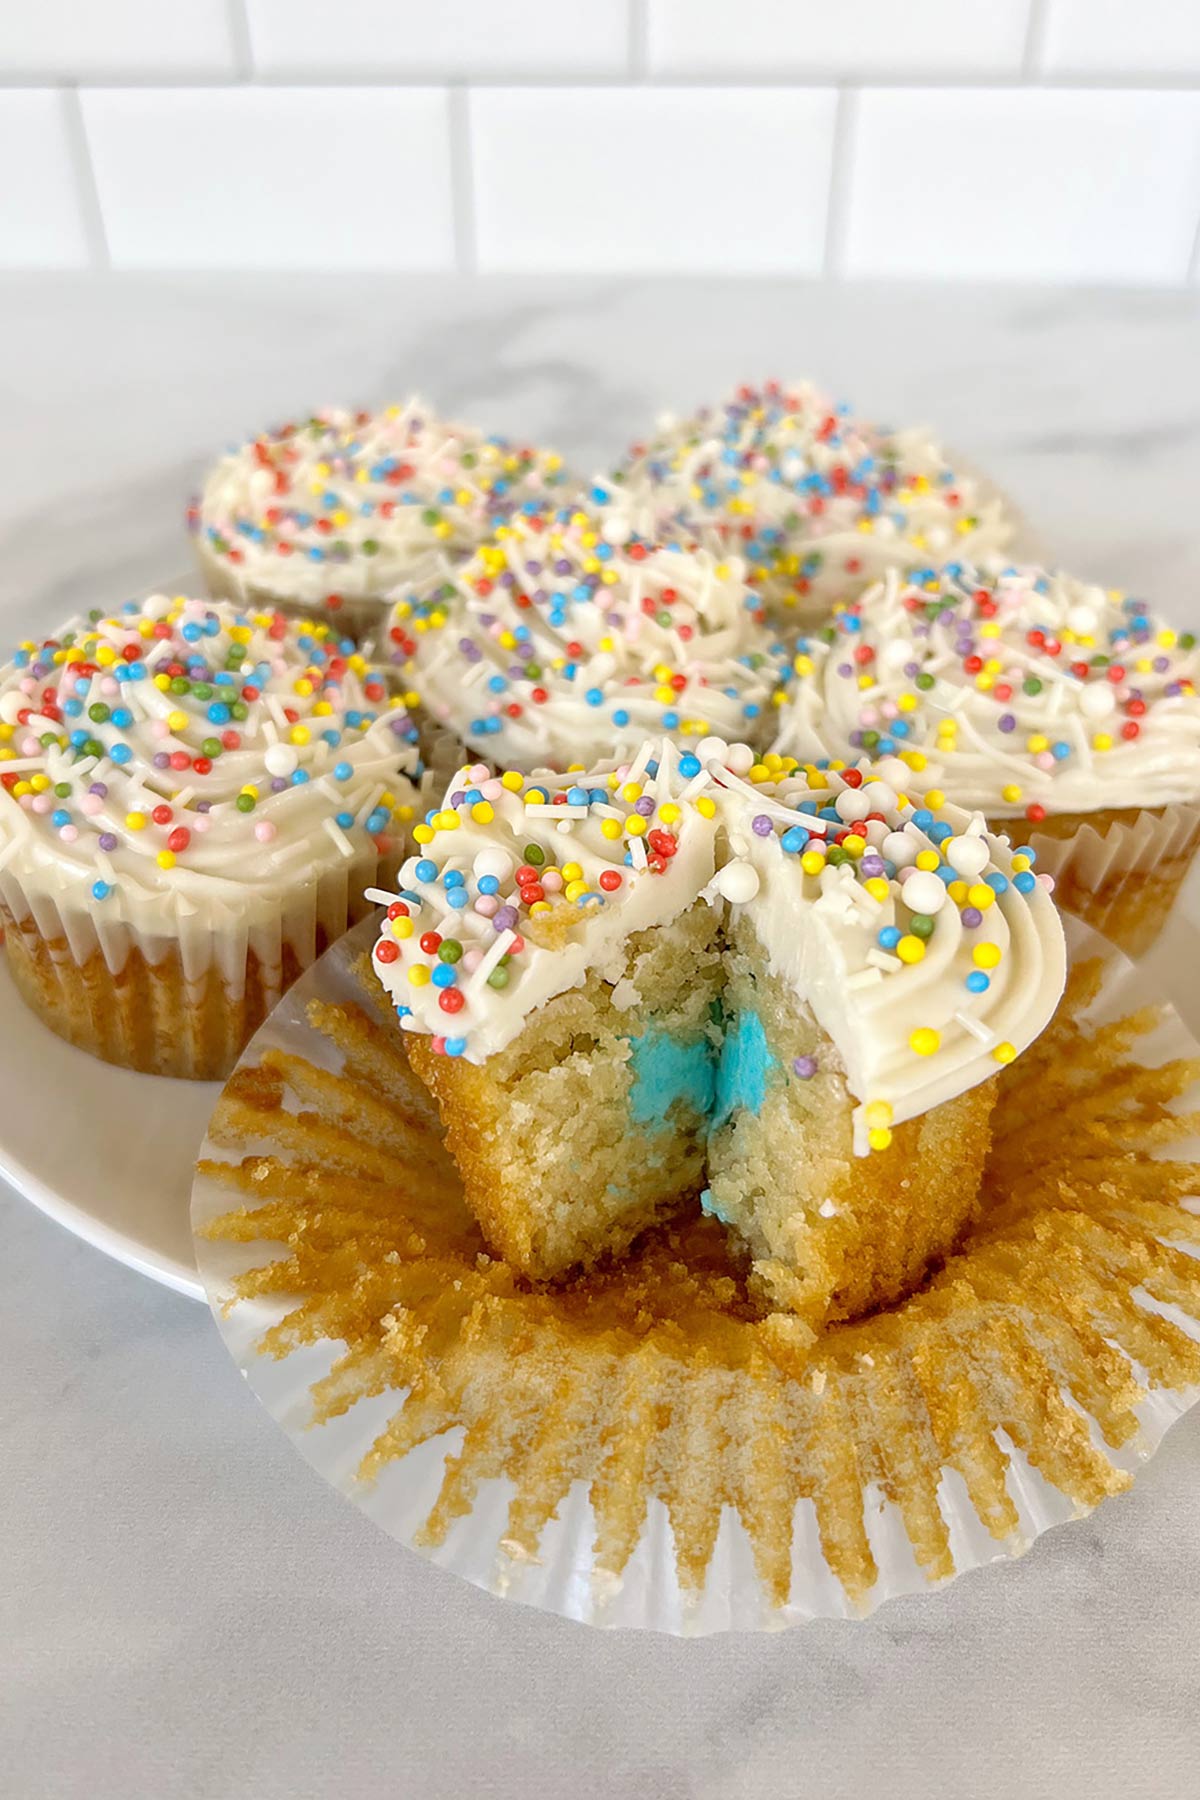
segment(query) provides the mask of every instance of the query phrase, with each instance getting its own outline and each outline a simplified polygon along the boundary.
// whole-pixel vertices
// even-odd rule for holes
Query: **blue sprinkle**
[[[1037,884],[1035,875],[1028,870],[1014,875],[1013,884],[1017,891],[1023,894],[1028,894],[1033,891]]]
[[[575,806],[585,806],[589,804],[589,795],[588,790],[580,786],[572,786],[568,791],[566,796],[568,804]]]
[[[701,773],[702,765],[699,759],[689,752],[680,758],[679,767],[679,772],[686,780]],[[614,722],[617,717],[614,713]]]
[[[621,727],[626,726],[629,722],[630,714],[624,709],[618,709],[613,712],[612,717],[614,725]]]
[[[478,890],[481,895],[493,895],[499,891],[499,881],[494,875],[484,875],[478,879]]]
[[[597,707],[603,704],[604,695],[601,689],[593,687],[586,691],[585,695],[585,699],[590,706]]]
[[[415,873],[417,880],[424,882],[430,882],[436,879],[438,873],[437,866],[433,861],[427,858],[423,858],[416,863]]]
[[[352,765],[347,762],[343,761],[336,764],[333,771],[334,777],[338,780],[343,782],[351,778],[353,771]]]
[[[354,825],[355,819],[353,812],[341,811],[336,816],[336,822],[343,830],[348,829]]]
[[[466,1048],[467,1040],[463,1037],[446,1037],[444,1045],[445,1055],[452,1057],[462,1056]]]
[[[892,950],[899,943],[902,933],[899,928],[892,926],[881,928],[878,934],[879,943],[885,950]]]
[[[990,978],[982,969],[975,969],[967,976],[965,985],[971,993],[984,993],[990,988]]]
[[[91,891],[93,897],[97,900],[102,900],[106,898],[112,890],[110,884],[103,880],[98,880],[93,883]]]
[[[799,853],[806,847],[810,840],[810,833],[802,827],[792,827],[783,833],[780,841],[784,850],[790,853]]]
[[[467,906],[469,899],[466,889],[459,887],[446,890],[445,897],[446,904],[455,909],[461,909]]]
[[[444,875],[444,884],[447,889],[463,886],[465,879],[461,871],[454,869],[448,869]]]
[[[451,964],[442,962],[433,969],[431,980],[434,986],[441,989],[449,988],[455,984],[457,978],[455,969]]]

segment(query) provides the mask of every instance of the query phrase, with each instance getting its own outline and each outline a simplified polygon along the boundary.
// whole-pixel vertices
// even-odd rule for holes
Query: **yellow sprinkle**
[[[551,908],[549,901],[542,901],[534,902],[529,909],[531,914],[550,912]]]
[[[945,805],[946,797],[944,791],[938,788],[932,788],[927,791],[924,797],[925,805],[931,810],[937,811]]]
[[[873,1128],[886,1127],[893,1122],[894,1110],[890,1102],[882,1100],[876,1100],[868,1103],[865,1109],[865,1117],[868,1127]]]
[[[307,745],[311,739],[311,735],[307,727],[300,725],[294,725],[290,732],[290,740],[293,745]]]
[[[619,821],[611,819],[604,819],[601,824],[601,834],[610,841],[620,838],[622,829]]]
[[[984,883],[974,883],[969,887],[967,896],[968,904],[980,910],[985,910],[995,904],[996,896],[994,889]]]
[[[501,777],[501,784],[508,792],[519,792],[523,784],[523,777],[517,771],[507,771]]]
[[[168,715],[167,722],[168,728],[175,733],[186,729],[189,722],[189,715],[183,710],[174,710]]]
[[[431,826],[421,823],[413,828],[413,839],[418,843],[424,845],[433,841],[435,833]]]
[[[141,811],[133,811],[126,815],[125,823],[129,829],[136,832],[144,829],[147,823],[146,816]]]
[[[175,854],[169,850],[163,850],[158,853],[156,859],[158,866],[165,870],[172,868],[176,862]]]
[[[924,1027],[913,1031],[909,1038],[910,1047],[916,1054],[924,1056],[932,1055],[940,1048],[940,1035],[934,1028]]]
[[[659,809],[659,815],[665,825],[677,823],[681,816],[681,809],[674,802],[666,802]]]
[[[1092,740],[1092,747],[1098,751],[1107,751],[1113,748],[1113,739],[1109,733],[1097,733]]]
[[[918,870],[925,871],[934,871],[940,866],[941,858],[936,851],[930,850],[919,852],[915,860],[915,865]]]
[[[37,773],[32,776],[30,784],[33,791],[40,793],[46,791],[51,785],[49,776],[44,773]]]
[[[547,793],[542,789],[534,787],[527,790],[523,797],[526,805],[539,804],[546,804],[548,800]]]
[[[633,814],[626,819],[626,828],[630,835],[637,837],[644,835],[647,830],[647,822],[641,815]]]
[[[890,884],[885,878],[876,876],[868,879],[863,884],[864,890],[874,899],[882,903],[888,899],[890,892]]]
[[[569,881],[564,891],[566,899],[571,902],[575,901],[588,891],[587,883],[580,879]]]
[[[1003,801],[1008,804],[1015,804],[1021,800],[1023,791],[1019,785],[1013,784],[1007,784],[1001,789]]]
[[[567,883],[582,879],[583,873],[581,865],[574,861],[563,864],[560,872]]]
[[[814,876],[818,875],[825,866],[825,858],[822,852],[814,850],[807,850],[802,853],[800,860],[802,869],[807,875]]]
[[[408,982],[415,987],[419,987],[429,984],[431,977],[429,968],[423,964],[414,964],[408,971]]]
[[[414,921],[409,917],[399,917],[391,922],[392,931],[395,938],[400,939],[406,939],[412,936],[414,932]]]
[[[985,970],[993,969],[999,964],[1002,958],[1002,951],[998,945],[988,942],[984,942],[976,945],[973,950],[973,960],[976,967]]]
[[[877,1128],[868,1131],[868,1142],[871,1149],[877,1151],[887,1150],[892,1141],[892,1133],[890,1129],[884,1128]]]
[[[1001,1064],[1007,1064],[1012,1062],[1017,1054],[1015,1046],[1010,1042],[1005,1041],[996,1046],[992,1053],[994,1059]]]
[[[636,783],[628,783],[621,789],[621,797],[627,802],[632,804],[642,797],[642,787]]]
[[[917,964],[924,958],[926,951],[925,943],[919,938],[911,934],[907,934],[901,937],[896,947],[896,953],[900,960],[907,964]]]
[[[702,795],[695,800],[696,809],[706,820],[715,817],[716,807],[715,802],[708,796]]]
[[[1026,747],[1030,753],[1037,754],[1044,752],[1049,749],[1049,740],[1044,734],[1035,733],[1030,735],[1026,742]]]
[[[489,802],[482,800],[473,804],[471,810],[471,816],[474,822],[485,824],[492,822],[495,816],[493,807]]]

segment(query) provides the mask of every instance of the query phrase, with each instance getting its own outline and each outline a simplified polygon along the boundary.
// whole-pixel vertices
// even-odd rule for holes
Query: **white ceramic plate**
[[[60,1040],[25,1007],[0,955],[0,1175],[42,1211],[106,1254],[195,1299],[205,1298],[195,1265],[189,1213],[194,1161],[221,1085],[148,1076],[113,1067]]]

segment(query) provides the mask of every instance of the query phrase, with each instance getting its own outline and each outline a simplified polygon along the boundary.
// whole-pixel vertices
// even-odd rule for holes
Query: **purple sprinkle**
[[[212,800],[201,800],[196,803],[195,811],[206,814],[211,811],[212,804]]]
[[[449,804],[451,808],[456,808],[463,804],[465,797],[465,790],[456,790],[450,795]]]
[[[89,793],[102,799],[106,797],[108,792],[107,785],[99,781],[91,784],[89,788]]]
[[[114,851],[118,848],[118,838],[112,832],[102,832],[99,837],[99,848],[106,853]]]
[[[860,859],[859,868],[864,878],[872,878],[885,875],[885,864],[883,859],[876,855],[866,854]]]
[[[512,929],[516,926],[518,919],[518,914],[516,909],[508,904],[499,908],[493,916],[492,923],[494,930],[498,933]]]
[[[755,816],[752,821],[752,829],[757,836],[764,837],[771,835],[773,830],[771,817],[761,814]]]
[[[915,679],[920,672],[920,664],[914,661],[904,664],[903,672],[908,679]]]
[[[1007,733],[1013,731],[1016,727],[1017,722],[1015,716],[1009,712],[1001,715],[997,722],[999,730]]]
[[[1176,682],[1167,683],[1164,689],[1165,696],[1170,697],[1177,697],[1182,691],[1182,687],[1180,683]]]
[[[282,791],[290,785],[286,778],[280,777],[272,777],[270,785],[272,793],[277,793]]]
[[[960,917],[964,929],[976,929],[982,922],[983,916],[982,911],[974,907],[967,907],[962,910]]]
[[[837,666],[837,675],[847,678],[851,677],[854,672],[852,665],[848,663],[844,663]]]
[[[167,769],[170,765],[170,758],[168,753],[164,752],[156,752],[153,757],[153,763],[156,768],[161,769]]]
[[[794,1059],[792,1067],[796,1076],[804,1081],[810,1079],[817,1073],[818,1067],[816,1059],[810,1056],[801,1056]]]
[[[635,803],[634,811],[642,817],[647,818],[653,816],[656,803],[651,797],[644,796]]]
[[[1153,660],[1153,667],[1155,672],[1162,673],[1166,672],[1171,665],[1168,657],[1160,655]]]

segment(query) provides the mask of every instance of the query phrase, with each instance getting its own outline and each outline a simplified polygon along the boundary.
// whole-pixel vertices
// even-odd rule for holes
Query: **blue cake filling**
[[[713,1131],[724,1123],[739,1109],[759,1114],[765,1099],[768,1077],[778,1061],[770,1052],[761,1018],[755,1011],[747,1009],[728,1021],[719,1051],[705,1038],[681,1038],[653,1028],[630,1040],[633,1080],[630,1092],[630,1112],[636,1125],[664,1127],[673,1106],[682,1105],[699,1118],[707,1118]]]
[[[720,1127],[737,1111],[743,1110],[758,1114],[764,1103],[768,1077],[777,1060],[770,1052],[761,1018],[754,1010],[740,1011],[728,1024],[721,1047],[716,1076],[711,1130]]]

